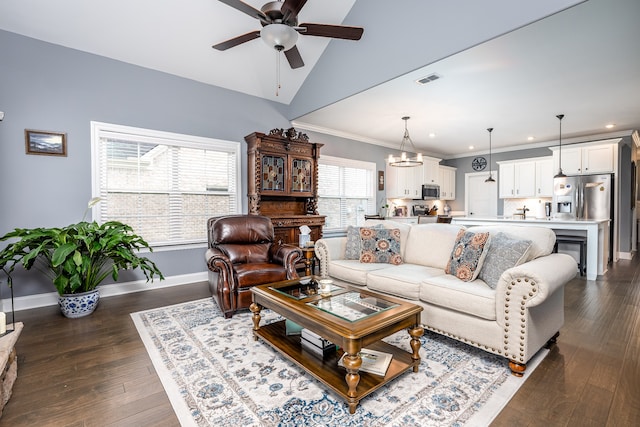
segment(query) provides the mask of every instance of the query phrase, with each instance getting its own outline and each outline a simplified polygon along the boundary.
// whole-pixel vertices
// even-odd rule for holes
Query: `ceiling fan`
[[[270,46],[279,51],[283,51],[290,65],[294,69],[304,66],[302,58],[296,46],[298,33],[306,35],[354,40],[359,40],[363,33],[363,28],[359,27],[310,23],[303,23],[298,26],[298,14],[308,0],[296,0],[272,1],[265,4],[259,10],[239,0],[218,0],[221,2],[259,20],[264,28],[244,34],[214,45],[213,48],[222,51],[260,37]]]

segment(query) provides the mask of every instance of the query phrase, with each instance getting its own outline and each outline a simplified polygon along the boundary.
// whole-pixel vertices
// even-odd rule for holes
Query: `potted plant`
[[[19,263],[28,271],[34,266],[51,279],[58,292],[61,311],[66,317],[81,317],[93,312],[99,300],[98,287],[110,274],[114,281],[118,280],[119,270],[140,268],[149,282],[157,275],[161,281],[164,277],[153,261],[136,253],[143,248],[152,249],[143,238],[135,234],[130,226],[117,221],[111,221],[101,224],[85,221],[83,216],[83,221],[60,228],[44,228],[22,229],[17,228],[1,237],[0,241],[17,239],[0,251],[0,267],[9,275]],[[90,208],[101,200],[95,197],[89,203],[85,215]]]

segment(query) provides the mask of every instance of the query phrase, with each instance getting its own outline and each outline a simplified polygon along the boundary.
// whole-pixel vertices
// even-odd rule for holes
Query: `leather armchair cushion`
[[[266,262],[262,263],[238,264],[234,265],[238,286],[238,288],[244,288],[288,279],[286,276],[286,270],[280,265]]]
[[[231,263],[235,264],[242,263],[265,263],[269,262],[269,251],[270,243],[246,243],[244,244],[222,244],[217,246],[229,259]]]

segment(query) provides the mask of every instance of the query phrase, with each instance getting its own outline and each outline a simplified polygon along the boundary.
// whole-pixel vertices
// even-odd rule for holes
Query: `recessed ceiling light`
[[[616,124],[607,124],[605,127],[608,129],[610,129],[616,126],[614,125]]]
[[[534,136],[530,136],[528,137],[527,138],[528,141],[532,141],[536,138]]]
[[[436,134],[432,132],[427,135],[431,138],[435,138]]]
[[[472,146],[471,144],[469,147],[469,150],[473,150],[474,148],[473,144]]]

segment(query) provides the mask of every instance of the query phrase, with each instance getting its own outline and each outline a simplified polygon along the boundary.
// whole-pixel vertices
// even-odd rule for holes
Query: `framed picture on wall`
[[[67,148],[66,133],[55,132],[25,129],[25,148],[26,154],[61,156],[67,156]]]
[[[384,189],[384,171],[378,171],[378,189],[379,191],[383,191]]]

